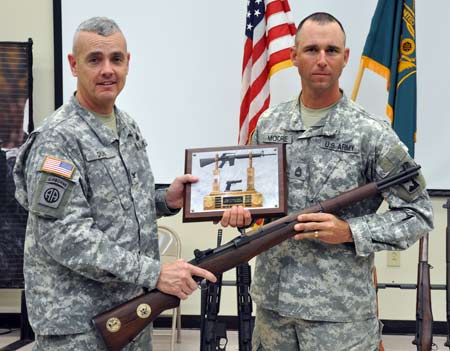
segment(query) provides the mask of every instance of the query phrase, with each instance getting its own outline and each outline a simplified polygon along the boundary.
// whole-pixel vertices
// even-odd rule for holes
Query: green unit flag
[[[415,0],[379,0],[372,20],[370,29],[362,55],[362,63],[363,67],[370,69],[384,77],[387,81],[387,88],[389,92],[387,114],[390,118],[394,129],[409,150],[410,155],[414,158],[414,147],[416,128],[416,63]]]

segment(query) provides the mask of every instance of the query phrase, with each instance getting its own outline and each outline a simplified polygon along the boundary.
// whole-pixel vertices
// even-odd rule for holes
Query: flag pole
[[[355,81],[351,97],[352,100],[355,101],[359,91],[360,85],[364,72],[364,68],[362,59],[361,59],[359,68],[357,76],[355,80]]]

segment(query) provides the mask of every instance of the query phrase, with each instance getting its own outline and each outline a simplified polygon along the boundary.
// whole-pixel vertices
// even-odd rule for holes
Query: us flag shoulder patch
[[[55,157],[47,155],[41,167],[41,171],[53,174],[59,175],[68,179],[72,177],[73,173],[75,170],[75,166],[71,162],[59,159]]]

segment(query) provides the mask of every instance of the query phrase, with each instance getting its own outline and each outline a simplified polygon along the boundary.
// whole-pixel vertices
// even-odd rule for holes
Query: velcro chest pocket
[[[113,200],[113,198],[118,198],[121,204],[124,209],[129,209],[132,204],[128,172],[117,150],[105,149],[88,150],[85,155],[86,159],[88,177],[91,190],[94,197],[104,198],[104,200],[109,201]]]

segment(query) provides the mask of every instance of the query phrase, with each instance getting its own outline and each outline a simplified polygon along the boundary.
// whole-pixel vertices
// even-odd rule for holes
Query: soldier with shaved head
[[[77,79],[77,90],[71,98],[32,133],[20,151],[15,168],[16,196],[20,203],[29,210],[24,257],[25,290],[30,321],[36,336],[35,350],[43,351],[62,350],[81,351],[104,350],[105,346],[91,324],[92,317],[136,296],[146,289],[156,288],[185,300],[197,287],[192,274],[215,282],[214,274],[180,260],[169,264],[160,264],[156,219],[161,216],[176,214],[182,206],[184,184],[198,180],[189,174],[177,177],[167,190],[155,190],[154,181],[146,150],[147,143],[133,119],[114,104],[125,85],[130,59],[124,35],[116,23],[109,18],[95,17],[80,24],[74,37],[73,50],[68,59],[72,73]],[[151,328],[146,328],[125,350],[151,350]]]
[[[423,234],[432,229],[432,208],[422,175],[412,181],[386,190],[380,195],[343,209],[336,216],[325,212],[299,215],[295,228],[299,233],[293,238],[259,255],[256,260],[255,276],[251,290],[251,295],[257,306],[255,327],[253,337],[253,351],[281,350],[288,351],[377,351],[382,330],[377,317],[376,294],[372,276],[374,253],[383,250],[403,250],[414,244]],[[287,152],[288,210],[292,213],[312,206],[353,188],[390,176],[415,163],[387,121],[369,113],[348,98],[339,85],[339,78],[350,57],[343,26],[333,15],[321,12],[306,17],[298,27],[294,45],[291,49],[291,59],[301,79],[301,92],[296,99],[269,108],[260,117],[252,140],[254,144],[285,143]],[[376,212],[385,199],[390,209],[383,213]]]

